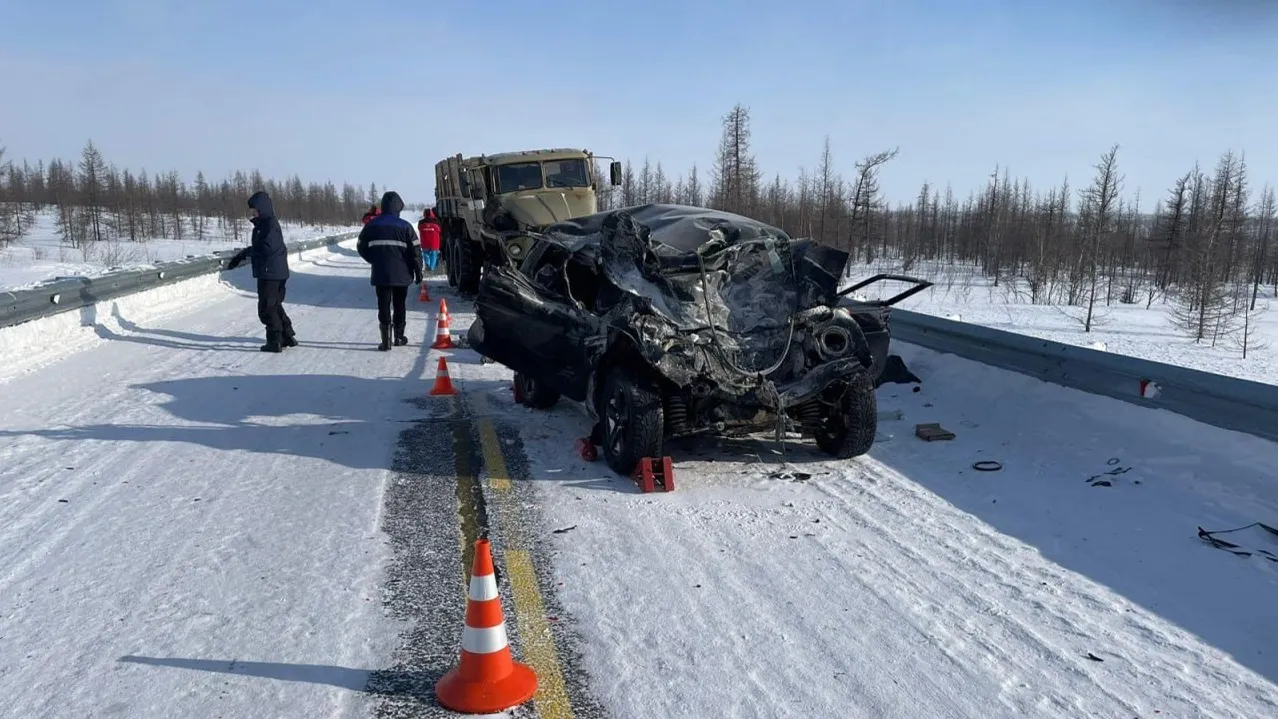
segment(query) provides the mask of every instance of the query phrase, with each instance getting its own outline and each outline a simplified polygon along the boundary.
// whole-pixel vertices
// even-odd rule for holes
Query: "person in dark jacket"
[[[423,277],[423,260],[418,238],[413,226],[398,215],[404,208],[404,202],[396,192],[390,191],[383,194],[380,214],[368,222],[361,231],[357,243],[357,251],[370,266],[370,282],[376,289],[380,335],[379,351],[388,351],[391,347],[391,330],[393,325],[395,346],[402,346],[408,343],[405,333],[407,288],[411,283],[421,284]]]
[[[228,264],[228,269],[235,269],[247,259],[251,261],[252,275],[257,281],[258,310],[259,318],[266,328],[267,342],[260,349],[266,352],[281,352],[283,348],[298,346],[291,321],[283,307],[287,281],[290,275],[287,248],[269,195],[264,191],[258,190],[247,201],[253,229],[250,246],[237,253]]]

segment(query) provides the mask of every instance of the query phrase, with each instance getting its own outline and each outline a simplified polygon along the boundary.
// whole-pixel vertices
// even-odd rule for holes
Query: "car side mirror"
[[[622,173],[622,165],[620,161],[614,161],[610,163],[610,180],[612,186],[620,186],[622,183],[623,174]]]

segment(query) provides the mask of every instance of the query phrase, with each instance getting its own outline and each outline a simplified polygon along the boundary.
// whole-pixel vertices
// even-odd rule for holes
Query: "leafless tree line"
[[[176,170],[152,175],[121,168],[108,162],[98,148],[89,140],[76,162],[58,159],[32,164],[7,160],[0,146],[0,247],[18,240],[29,231],[38,212],[51,207],[56,213],[57,229],[63,241],[79,249],[99,241],[144,241],[155,238],[203,240],[215,228],[238,241],[248,236],[247,199],[255,190],[264,189],[271,195],[279,219],[309,226],[354,224],[377,195],[375,185],[366,192],[348,183],[339,188],[333,182],[304,184],[297,175],[282,181],[264,178],[259,171],[238,172],[217,182],[210,182],[201,171],[190,186]]]
[[[1195,165],[1144,213],[1139,195],[1124,197],[1117,145],[1102,153],[1089,184],[1076,191],[1067,180],[1047,190],[1033,188],[1029,181],[995,168],[984,188],[961,200],[950,190],[924,181],[914,202],[889,207],[877,182],[881,168],[897,156],[896,148],[873,153],[856,162],[851,178],[836,172],[828,136],[814,169],[802,168],[794,183],[778,175],[766,180],[752,153],[749,109],[738,104],[724,116],[721,140],[707,179],[696,165],[674,179],[660,162],[626,163],[622,187],[604,189],[600,202],[603,209],[655,202],[673,202],[733,211],[776,225],[794,236],[809,236],[849,251],[856,264],[894,263],[906,273],[924,261],[953,273],[972,272],[1034,304],[1080,307],[1078,321],[1089,332],[1111,304],[1171,304],[1175,323],[1194,341],[1214,341],[1249,330],[1263,290],[1278,294],[1278,252],[1273,251],[1278,206],[1271,184],[1255,191],[1243,154],[1228,150],[1210,173]]]

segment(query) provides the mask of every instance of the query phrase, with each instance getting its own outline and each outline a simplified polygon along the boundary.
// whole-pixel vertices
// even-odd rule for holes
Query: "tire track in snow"
[[[14,550],[0,559],[0,565],[21,556],[0,578],[0,597],[7,587],[65,543],[80,528],[76,522],[66,520],[67,509],[77,517],[90,516],[125,488],[120,482],[112,481],[96,459],[97,448],[109,448],[109,442],[90,440],[89,449],[81,450],[79,444],[73,444],[71,452],[62,454],[52,463],[59,467],[74,466],[75,470],[63,470],[68,482],[44,482],[50,463],[47,442],[20,442],[5,451],[6,473],[25,474],[29,468],[34,481],[19,479],[14,488],[5,494],[4,510],[0,510],[0,524],[10,536],[35,537],[31,543],[5,542],[1,545]],[[108,366],[100,382],[95,385],[98,392],[86,405],[86,398],[74,397],[54,406],[42,408],[47,415],[61,418],[64,429],[43,427],[26,430],[0,430],[0,437],[19,438],[29,435],[57,440],[74,440],[80,432],[76,427],[89,411],[97,423],[103,425],[121,424],[138,410],[136,404],[127,398],[137,390],[126,382],[106,382],[117,370],[123,379],[131,368],[126,366]],[[152,355],[146,369],[151,376],[169,376],[206,370],[221,365],[223,353],[213,353],[205,360],[191,361],[190,354],[168,353],[160,356]],[[165,450],[142,445],[133,454],[121,473],[127,473],[127,465],[147,461]],[[150,319],[156,324],[181,313],[180,307]],[[100,488],[86,501],[80,501],[96,484]],[[64,504],[54,500],[55,496],[77,498]],[[111,408],[106,416],[101,413],[103,407]]]
[[[630,481],[579,463],[570,446],[584,424],[575,411],[535,413],[538,433],[561,447],[553,451],[565,463],[576,464],[562,480],[577,479],[608,496],[602,503],[576,504],[577,491],[548,477],[538,477],[536,498],[579,510],[561,518],[578,527],[553,561],[584,584],[562,587],[564,603],[583,609],[592,644],[581,645],[597,695],[615,697],[610,707],[622,716],[832,716],[838,705],[846,716],[905,716],[920,705],[947,709],[946,716],[977,716],[971,698],[953,696],[929,674],[909,673],[915,657],[883,650],[900,642],[883,623],[863,623],[854,618],[863,613],[890,615],[900,613],[880,598],[871,606],[862,606],[867,595],[813,595],[813,566],[798,560],[776,565],[755,565],[762,545],[786,541],[772,509],[740,506],[691,494],[639,495]],[[720,678],[721,671],[731,671],[735,704],[706,703],[707,693],[698,690],[696,677]],[[592,537],[602,540],[604,556],[615,557],[616,541],[635,544],[625,564],[593,564]],[[504,398],[498,416],[509,415],[509,424],[528,427],[530,418]],[[836,702],[813,692],[815,685],[838,685]],[[675,685],[661,691],[636,691],[633,686],[651,687],[667,675]],[[820,666],[786,661],[796,655],[823,657]],[[724,614],[705,603],[730,606],[731,624],[723,625]],[[831,625],[828,632],[812,633],[811,624]],[[622,647],[624,669],[611,656]],[[574,569],[577,558],[591,570]],[[539,472],[564,465],[539,466]],[[614,602],[611,592],[626,592]],[[605,480],[584,479],[603,473]],[[925,644],[921,635],[912,647]],[[857,714],[851,703],[866,709]]]
[[[870,459],[861,473],[849,473],[845,480],[818,483],[814,486],[846,508],[855,522],[873,530],[885,543],[858,547],[882,554],[885,548],[898,557],[870,564],[867,571],[880,577],[872,586],[890,589],[894,600],[909,607],[922,627],[956,658],[971,653],[963,644],[977,645],[995,670],[1009,677],[1001,701],[1018,714],[1035,709],[1043,716],[1108,716],[1118,712],[1134,715],[1154,710],[1176,716],[1243,716],[1278,714],[1273,687],[1217,650],[1100,585],[1062,570],[1028,547],[952,507],[917,484]],[[937,598],[915,580],[920,574],[901,570],[911,566],[927,567],[923,576],[942,577],[952,593]],[[1031,676],[1062,678],[1062,669],[1070,681],[1066,687],[1047,687],[1045,695],[1030,688]],[[824,521],[838,528],[847,520],[838,513],[826,512]],[[1190,670],[1205,675],[1189,682],[1175,681]],[[1085,658],[1089,650],[1106,659],[1102,665]],[[1209,686],[1230,688],[1228,692],[1200,691]],[[1143,706],[1149,697],[1159,697],[1157,706]],[[1009,653],[1008,649],[1020,645],[1022,654]],[[1116,681],[1116,669],[1127,675]]]

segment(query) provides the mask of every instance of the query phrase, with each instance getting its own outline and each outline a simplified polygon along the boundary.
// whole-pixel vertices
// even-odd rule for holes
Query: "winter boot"
[[[394,327],[394,346],[403,346],[408,344],[408,340],[405,333],[406,329],[404,325],[399,325]]]
[[[389,351],[391,348],[391,325],[383,324],[379,326],[381,340],[377,350],[381,351]]]
[[[283,336],[282,346],[286,348],[293,347],[297,347],[298,343],[294,333],[288,333]]]
[[[260,350],[264,352],[278,353],[282,352],[282,333],[268,332],[266,344],[260,347]]]

